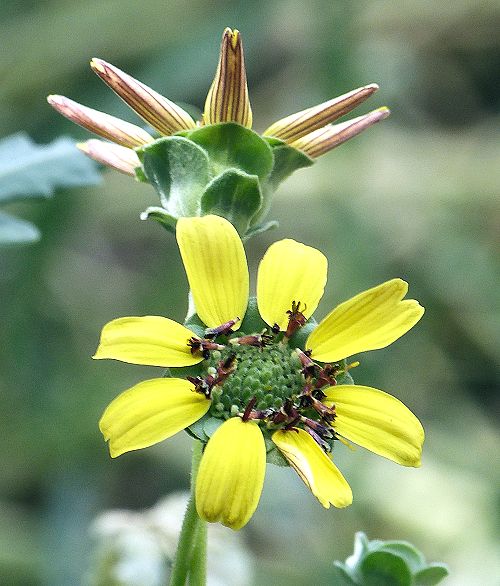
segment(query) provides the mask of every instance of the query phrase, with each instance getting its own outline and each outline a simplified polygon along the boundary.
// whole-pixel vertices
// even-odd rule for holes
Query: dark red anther
[[[210,355],[210,351],[215,350],[223,350],[225,347],[210,340],[200,339],[193,336],[188,341],[188,345],[191,349],[191,354],[195,354],[198,351],[202,353],[203,358],[207,359]]]
[[[330,452],[331,450],[331,446],[317,433],[312,429],[310,427],[306,427],[305,431],[306,431],[325,452]]]
[[[280,331],[280,326],[276,323],[272,326],[271,331],[274,335],[278,335],[279,334],[281,330]]]
[[[198,376],[195,377],[189,376],[186,377],[188,381],[192,383],[195,387],[195,391],[204,395],[210,399],[211,391],[215,383],[215,378],[209,375],[205,378]]]
[[[215,328],[209,328],[205,330],[205,337],[208,339],[213,339],[221,335],[228,335],[233,333],[232,327],[238,322],[240,321],[240,317],[236,317],[236,318],[225,323]]]
[[[315,376],[319,369],[319,366],[313,362],[309,355],[304,352],[297,347],[296,352],[303,367],[302,372],[306,378],[309,378]]]
[[[262,348],[267,345],[272,341],[272,337],[263,333],[263,334],[248,335],[240,337],[241,338],[230,340],[234,343],[241,345],[247,345]]]
[[[252,410],[249,416],[249,419],[258,420],[268,419],[272,417],[274,413],[273,409],[268,408],[270,409],[260,410]]]
[[[279,424],[283,423],[289,419],[288,415],[284,413],[284,412],[280,410],[272,415],[271,420],[274,424]]]
[[[301,421],[303,422],[305,426],[312,429],[322,437],[324,438],[331,439],[334,437],[334,431],[332,427],[327,427],[321,423],[312,419],[305,417],[301,417]]]
[[[299,414],[292,401],[288,398],[287,398],[284,403],[282,408],[284,412],[290,418],[295,418],[299,416]]]
[[[232,353],[224,360],[219,362],[216,370],[217,370],[216,380],[217,384],[221,384],[231,373],[233,373],[236,368],[236,354]]]
[[[191,349],[191,354],[195,354],[198,351],[202,351],[202,345],[201,340],[195,337],[191,337],[188,341],[187,344]]]
[[[316,389],[320,389],[326,386],[333,386],[337,384],[335,376],[336,376],[340,368],[339,364],[325,364],[318,374],[315,386]]]
[[[300,397],[308,397],[312,396],[313,388],[312,384],[310,380],[306,380],[306,382],[302,390]]]
[[[286,312],[288,316],[289,321],[285,335],[286,338],[291,338],[295,332],[307,322],[307,319],[304,315],[300,310],[301,303],[299,300],[298,302],[292,301],[292,309]],[[306,311],[306,305],[304,304],[303,310]]]
[[[291,420],[284,428],[287,431],[298,431],[295,427],[297,423],[299,423],[301,418],[299,417],[301,416],[297,416],[297,417]]]
[[[250,400],[246,407],[242,417],[243,422],[249,421],[248,420],[251,416],[252,411],[257,401],[257,397],[253,396]]]
[[[329,407],[320,401],[311,397],[312,402],[311,405],[315,410],[323,419],[329,423],[333,422],[336,416],[335,406]]]

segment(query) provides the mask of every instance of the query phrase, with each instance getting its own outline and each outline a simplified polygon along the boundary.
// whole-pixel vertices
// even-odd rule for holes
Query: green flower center
[[[232,371],[223,382],[212,389],[211,396],[212,400],[211,415],[218,417],[230,417],[243,412],[251,400],[255,397],[254,409],[263,410],[271,408],[279,410],[287,399],[294,399],[302,392],[304,385],[304,377],[301,371],[303,368],[297,355],[289,346],[276,342],[260,347],[246,345],[230,344],[220,351],[214,351],[205,363],[209,374],[215,370],[221,362],[232,361]]]

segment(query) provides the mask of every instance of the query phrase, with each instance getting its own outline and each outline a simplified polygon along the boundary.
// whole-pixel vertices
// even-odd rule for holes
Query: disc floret
[[[258,333],[247,334],[243,332],[231,333],[228,324],[235,325],[236,319],[219,327],[205,330],[205,339],[192,338],[189,342],[192,352],[201,352],[204,358],[202,374],[187,379],[195,385],[196,390],[211,400],[210,416],[224,420],[238,415],[244,421],[255,420],[266,437],[270,438],[272,433],[280,429],[290,430],[298,428],[304,429],[324,451],[331,451],[335,435],[332,425],[335,418],[335,407],[326,405],[322,401],[325,397],[320,388],[336,385],[336,375],[345,371],[340,364],[319,365],[310,358],[309,353],[289,343],[292,335],[308,321],[300,311],[301,304],[295,300],[287,313],[289,321],[285,331],[280,331],[278,326],[269,327]]]

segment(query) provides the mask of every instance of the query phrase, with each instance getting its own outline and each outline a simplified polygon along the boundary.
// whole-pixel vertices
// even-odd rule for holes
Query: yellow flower
[[[150,126],[161,136],[168,136],[204,125],[231,122],[237,123],[248,128],[252,128],[252,112],[249,100],[242,42],[239,31],[226,28],[223,33],[219,59],[215,77],[209,90],[201,120],[197,122],[182,108],[131,76],[103,60],[95,58],[91,60],[91,66],[95,73]],[[378,88],[377,84],[369,84],[321,104],[286,117],[276,122],[264,131],[263,136],[276,138],[314,158],[336,147],[389,115],[389,110],[385,107],[340,124],[331,124],[371,96]],[[47,100],[56,110],[69,119],[107,140],[103,141],[95,139],[78,145],[84,153],[103,164],[133,176],[140,163],[134,149],[155,141],[154,137],[140,127],[80,104],[60,95],[49,95]]]
[[[117,318],[104,327],[95,358],[111,358],[131,363],[161,366],[198,368],[186,378],[158,378],[139,383],[113,400],[102,416],[99,426],[109,444],[111,457],[158,443],[201,419],[207,443],[197,476],[196,499],[198,514],[204,519],[238,529],[247,523],[258,504],[263,484],[266,460],[273,455],[289,463],[324,507],[344,507],[352,502],[352,490],[332,460],[331,449],[336,440],[348,440],[405,466],[419,466],[424,435],[420,422],[399,400],[376,388],[336,382],[346,377],[348,368],[341,359],[361,352],[386,347],[407,332],[421,317],[424,310],[415,300],[403,300],[408,285],[400,279],[389,280],[339,305],[316,326],[309,320],[322,297],[327,277],[327,258],[316,249],[286,238],[271,245],[259,265],[256,303],[249,295],[249,277],[244,249],[235,228],[223,218],[211,215],[198,218],[181,218],[177,225],[177,238],[193,298],[196,313],[207,329],[196,327],[196,315],[187,320],[191,329],[159,316]],[[302,349],[297,348],[301,333],[311,330]],[[191,432],[200,437],[193,426]]]

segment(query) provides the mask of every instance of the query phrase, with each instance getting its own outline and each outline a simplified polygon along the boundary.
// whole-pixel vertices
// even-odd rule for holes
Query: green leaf
[[[358,532],[355,537],[354,554],[348,557],[345,563],[335,561],[334,566],[338,568],[358,586],[432,586],[448,575],[448,567],[444,564],[427,564],[422,553],[410,543],[403,541],[389,541],[375,540],[369,541],[363,532]]]
[[[210,178],[208,157],[206,152],[193,142],[181,136],[172,136],[159,139],[136,150],[143,167],[144,174],[160,195],[161,204],[170,215],[177,217],[198,215],[200,198]]]
[[[261,181],[269,175],[273,167],[273,155],[270,145],[253,131],[235,123],[222,123],[203,127],[183,134],[200,146],[208,153],[213,177],[219,175],[227,169],[236,168],[250,175],[257,175]]]
[[[415,586],[433,586],[443,580],[449,573],[448,567],[444,564],[434,563],[436,564],[431,564],[426,568],[422,570],[414,575]]]
[[[4,246],[5,245],[26,244],[35,242],[39,240],[40,236],[39,230],[31,223],[14,217],[0,211],[0,245]]]
[[[232,223],[241,236],[247,232],[251,219],[260,209],[262,202],[262,195],[260,189],[259,180],[256,175],[250,175],[236,169],[229,169],[212,180],[201,197],[201,214],[206,215],[211,213],[225,218]]]
[[[151,206],[139,215],[141,220],[153,219],[157,221],[169,231],[175,234],[176,223],[178,218],[177,218],[170,214],[163,208],[155,206]]]
[[[361,564],[362,586],[412,586],[412,575],[410,570],[403,559],[397,555],[384,551],[374,551],[365,556]]]
[[[296,149],[277,139],[273,138],[272,140],[267,139],[270,143],[272,147],[274,158],[274,163],[272,171],[267,181],[274,191],[279,184],[294,172],[299,169],[308,167],[314,164],[315,161],[300,150]]]
[[[3,139],[0,143],[0,204],[20,199],[46,197],[51,197],[56,189],[97,184],[101,178],[96,169],[96,165],[76,148],[74,141],[66,137],[61,137],[46,145],[35,144],[30,137],[24,133],[19,133]]]

